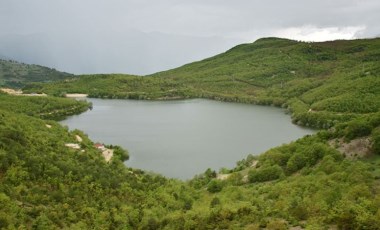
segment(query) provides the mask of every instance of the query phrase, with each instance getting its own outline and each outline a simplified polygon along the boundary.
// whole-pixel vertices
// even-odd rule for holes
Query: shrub
[[[217,179],[213,179],[213,181],[212,179],[208,185],[207,190],[208,191],[212,193],[220,192],[221,191],[223,187],[221,181],[215,180]]]
[[[295,172],[302,168],[306,165],[306,157],[301,152],[298,152],[294,153],[287,163],[287,171],[291,173]]]
[[[268,167],[263,166],[263,168],[255,169],[250,171],[248,176],[249,180],[251,183],[258,182],[263,182],[268,181],[275,180],[279,178],[283,175],[283,171],[281,167],[277,165],[273,165],[275,166],[266,166]]]
[[[220,199],[218,197],[214,197],[210,203],[210,208],[213,208],[219,205],[220,205]]]
[[[348,126],[346,127],[345,132],[345,137],[350,140],[351,140],[357,137],[360,137],[369,135],[371,132],[372,128],[368,122],[361,120],[356,120],[351,122],[350,122]]]

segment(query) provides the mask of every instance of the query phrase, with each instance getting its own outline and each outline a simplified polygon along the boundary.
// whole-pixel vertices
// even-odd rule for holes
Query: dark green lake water
[[[172,101],[146,101],[89,99],[93,104],[93,109],[77,116],[72,116],[61,123],[72,129],[79,129],[87,133],[92,140],[108,144],[119,145],[129,150],[130,158],[126,163],[127,166],[160,173],[168,177],[188,179],[210,168],[217,170],[223,167],[233,168],[236,162],[246,157],[249,153],[258,154],[268,149],[297,139],[305,135],[314,133],[314,130],[299,127],[291,123],[290,116],[286,115],[282,109],[270,107],[233,103],[226,103],[201,99]]]

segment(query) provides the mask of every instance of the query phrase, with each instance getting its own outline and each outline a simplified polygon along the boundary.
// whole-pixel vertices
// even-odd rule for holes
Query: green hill
[[[380,107],[380,39],[371,39],[347,41],[337,41],[317,43],[307,43],[275,38],[265,38],[250,44],[240,45],[220,55],[175,69],[153,75],[153,76],[170,78],[174,81],[183,83],[192,87],[196,97],[216,98],[222,100],[287,106],[292,112],[294,121],[301,125],[317,127],[329,127],[341,120],[346,120],[357,115],[379,111]]]
[[[48,82],[66,79],[67,78],[73,77],[73,75],[68,73],[60,72],[54,69],[49,68],[37,65],[31,65],[9,60],[0,60],[0,87],[6,87],[19,88],[30,82]]]
[[[50,111],[54,111],[64,105],[77,103],[71,99],[37,98],[4,95],[1,99],[2,105],[0,111],[0,228],[7,229],[262,229],[286,229],[292,227],[312,229],[336,228],[343,229],[378,229],[380,225],[380,189],[379,185],[380,173],[380,159],[378,155],[362,160],[346,158],[337,151],[341,139],[351,143],[361,138],[369,138],[373,154],[380,154],[380,113],[335,126],[335,130],[325,131],[270,150],[257,157],[249,156],[238,163],[236,168],[222,172],[229,177],[225,180],[217,179],[217,173],[209,170],[188,182],[183,182],[147,173],[137,169],[126,168],[122,161],[128,157],[125,151],[115,146],[108,146],[115,149],[111,162],[107,163],[92,141],[79,130],[70,131],[53,121],[39,119],[39,112],[49,105]],[[14,112],[14,108],[31,104],[30,108]],[[70,143],[78,145],[78,149],[66,146]],[[41,99],[44,103],[36,103]]]
[[[23,91],[43,92],[58,96],[68,93],[88,93],[91,97],[163,100],[198,97],[227,101],[283,106],[291,112],[293,120],[299,124],[324,128],[316,134],[269,150],[258,156],[250,156],[238,162],[235,168],[224,170],[218,173],[210,169],[186,182],[169,179],[134,169],[126,168],[121,162],[129,156],[120,147],[108,146],[115,149],[115,156],[108,164],[91,141],[80,131],[70,131],[44,116],[60,110],[65,117],[64,108],[77,108],[67,113],[80,112],[87,105],[64,98],[24,98],[0,94],[0,228],[11,229],[364,229],[380,229],[380,89],[380,39],[370,39],[316,43],[307,43],[275,38],[265,38],[250,44],[240,45],[220,55],[174,69],[149,76],[111,75],[88,75],[60,82],[28,84]],[[67,148],[66,143],[76,143],[80,149]]]
[[[39,118],[55,120],[65,119],[64,118],[70,115],[79,114],[87,110],[91,107],[90,103],[83,101],[69,100],[64,98],[48,97],[39,97],[17,96],[13,96],[0,92],[0,110],[4,110],[11,111],[14,113],[20,114],[20,113]]]
[[[160,176],[147,174],[139,170],[127,169],[123,162],[128,156],[125,151],[118,147],[111,146],[114,150],[114,155],[111,162],[107,163],[91,141],[80,131],[70,131],[53,121],[39,119],[18,113],[14,113],[0,109],[0,229],[136,229],[140,226],[149,226],[149,221],[158,215],[163,216],[170,212],[181,212],[187,208],[186,204],[193,199],[192,189],[183,183],[166,179]],[[79,145],[79,149],[70,148],[66,145],[71,143]],[[179,194],[175,199],[173,193]]]
[[[170,70],[143,77],[124,75],[86,75],[72,81],[40,85],[30,85],[24,88],[28,91],[36,91],[59,95],[68,92],[88,93],[92,97],[151,99],[207,98],[219,100],[261,104],[271,104],[286,107],[291,111],[294,122],[302,125],[323,128],[328,128],[341,121],[345,121],[361,115],[380,111],[380,39],[344,40],[316,43],[308,43],[276,38],[263,38],[251,44],[239,45],[224,53],[207,59]]]

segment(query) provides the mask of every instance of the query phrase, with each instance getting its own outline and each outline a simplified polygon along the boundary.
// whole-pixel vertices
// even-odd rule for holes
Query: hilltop
[[[44,92],[54,95],[62,95],[67,92],[74,93],[86,93],[91,97],[114,98],[147,99],[165,100],[187,98],[208,98],[217,100],[281,106],[287,108],[292,114],[293,121],[300,125],[322,128],[328,128],[342,121],[347,121],[353,118],[378,111],[380,107],[380,39],[343,40],[324,42],[308,43],[276,38],[262,38],[253,43],[239,45],[221,54],[201,61],[188,64],[181,67],[147,76],[113,75],[84,75],[69,82],[56,82],[49,84],[35,84],[25,87],[26,91]]]
[[[87,93],[90,97],[156,100],[167,100],[198,97],[226,101],[282,106],[290,112],[295,123],[322,128],[318,133],[269,150],[258,156],[250,155],[238,162],[234,169],[224,169],[218,173],[210,169],[186,182],[166,178],[136,169],[126,168],[121,161],[128,159],[127,152],[116,146],[105,146],[115,149],[113,158],[107,162],[88,137],[79,130],[71,131],[50,120],[55,111],[64,116],[85,110],[90,105],[64,98],[48,97],[19,97],[1,94],[0,121],[0,228],[71,229],[380,229],[380,99],[380,39],[308,43],[275,38],[263,38],[251,44],[239,45],[219,55],[174,69],[147,76],[115,75],[85,75],[63,81],[48,83],[32,83],[23,88],[25,92],[42,92],[57,96],[67,93]],[[74,108],[66,113],[64,108]]]
[[[4,87],[21,88],[26,84],[32,82],[49,82],[53,81],[62,80],[73,77],[73,75],[68,73],[60,72],[54,69],[49,68],[38,65],[32,65],[10,60],[4,60],[0,59],[0,87]]]

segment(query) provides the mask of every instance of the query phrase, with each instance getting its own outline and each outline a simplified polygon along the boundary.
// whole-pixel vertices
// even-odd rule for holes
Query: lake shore
[[[87,98],[88,96],[88,94],[82,94],[76,93],[78,94],[65,94],[65,97],[68,98]]]
[[[131,157],[126,164],[130,167],[156,172],[171,178],[189,179],[209,168],[217,170],[223,167],[233,168],[236,162],[250,154],[258,154],[270,148],[299,138],[305,135],[314,133],[314,130],[302,128],[291,123],[289,116],[280,108],[261,106],[253,106],[248,104],[234,103],[225,103],[217,101],[201,99],[160,101],[101,99],[91,98],[87,100],[93,104],[92,110],[78,116],[70,117],[60,123],[74,129],[84,130],[92,140],[118,145],[128,149]]]

